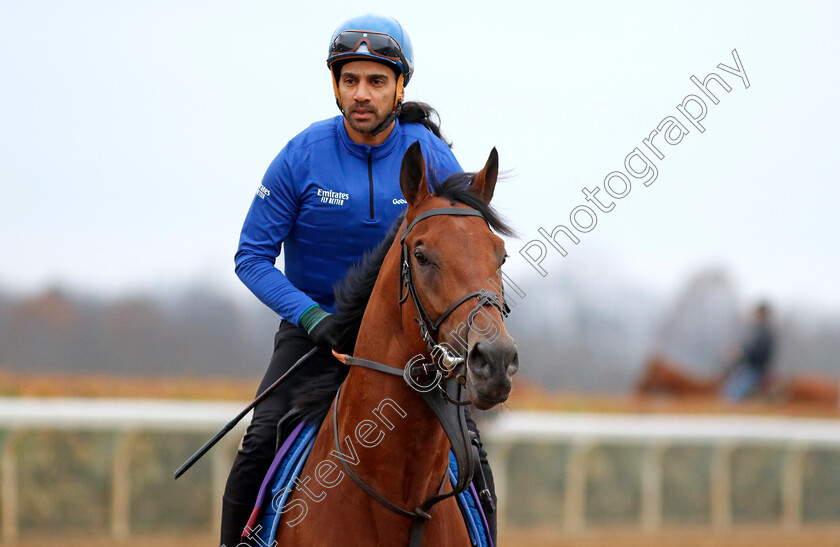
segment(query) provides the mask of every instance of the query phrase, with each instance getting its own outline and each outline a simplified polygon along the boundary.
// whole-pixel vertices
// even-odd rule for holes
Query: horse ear
[[[491,201],[498,175],[498,154],[495,146],[491,151],[484,168],[475,175],[469,186],[471,190],[477,193],[487,204]]]
[[[410,206],[415,204],[429,193],[426,173],[425,162],[422,153],[421,147],[419,142],[414,142],[408,149],[405,154],[402,162],[400,176],[400,187],[403,195]]]

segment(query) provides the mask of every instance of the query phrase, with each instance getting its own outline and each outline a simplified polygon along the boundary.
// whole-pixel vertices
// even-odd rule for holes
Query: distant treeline
[[[0,371],[48,373],[101,373],[131,376],[262,377],[270,356],[279,317],[255,299],[243,305],[210,289],[192,289],[160,295],[114,298],[86,297],[61,289],[48,290],[33,296],[14,296],[0,292]],[[696,374],[716,374],[722,372],[724,347],[739,341],[751,303],[739,300],[727,275],[717,270],[697,273],[676,296],[666,297],[616,283],[557,275],[542,279],[516,281],[527,295],[519,300],[506,324],[520,350],[520,374],[546,388],[569,391],[626,392],[632,388],[642,372],[646,360],[653,352],[663,352]],[[840,318],[802,309],[776,309],[774,320],[779,334],[775,365],[779,373],[818,372],[840,376]]]
[[[108,299],[81,297],[56,288],[40,294],[23,298],[0,294],[0,369],[16,372],[98,373],[139,376],[151,375],[206,376],[259,376],[263,373],[272,349],[272,335],[279,323],[279,317],[258,303],[245,309],[210,291],[192,290],[173,297],[161,298],[142,296]]]

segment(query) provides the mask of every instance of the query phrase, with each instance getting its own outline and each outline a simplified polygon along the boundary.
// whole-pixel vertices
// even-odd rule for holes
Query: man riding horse
[[[272,461],[278,443],[277,422],[292,408],[292,395],[314,379],[328,377],[342,378],[347,369],[329,351],[336,343],[333,285],[343,278],[349,267],[380,242],[406,206],[399,187],[400,164],[408,147],[419,140],[425,156],[428,180],[434,183],[462,170],[432,117],[436,112],[424,103],[403,102],[404,88],[413,76],[413,50],[408,36],[395,18],[367,15],[344,21],[331,36],[327,61],[340,115],[311,125],[288,143],[270,164],[245,219],[235,260],[237,276],[263,302],[283,318],[274,339],[274,352],[257,393],[261,393],[315,346],[321,347],[304,367],[257,405],[230,472],[223,499],[221,545],[232,547],[239,544],[262,481]],[[477,491],[490,490],[493,500],[484,508],[495,536],[494,485],[484,449],[479,451],[483,473],[476,473]],[[283,246],[285,250],[284,272],[274,266]],[[473,420],[468,420],[470,429],[476,430]]]

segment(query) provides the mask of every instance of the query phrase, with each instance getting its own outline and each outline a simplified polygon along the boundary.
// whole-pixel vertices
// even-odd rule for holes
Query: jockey
[[[771,325],[769,304],[762,302],[753,310],[753,320],[748,337],[744,341],[740,350],[725,371],[722,392],[725,399],[734,402],[740,401],[756,394],[771,377],[771,364],[775,342],[775,337]]]
[[[343,378],[347,368],[333,357],[329,348],[335,346],[333,285],[369,250],[376,246],[406,207],[398,182],[403,154],[414,141],[421,142],[429,181],[439,181],[462,170],[432,118],[434,110],[422,103],[403,103],[404,89],[414,73],[413,50],[408,36],[395,18],[367,15],[347,20],[335,30],[330,42],[327,62],[340,115],[312,124],[286,144],[269,166],[245,219],[235,260],[235,272],[244,284],[283,319],[274,338],[274,352],[257,393],[261,393],[315,345],[321,348],[305,365],[257,405],[232,466],[223,498],[221,545],[233,547],[239,544],[262,481],[276,452],[278,420],[292,407],[292,392],[316,378]],[[492,477],[483,448],[480,461],[489,487],[495,498]],[[283,247],[286,261],[282,272],[274,265]],[[494,536],[496,516],[485,508]]]

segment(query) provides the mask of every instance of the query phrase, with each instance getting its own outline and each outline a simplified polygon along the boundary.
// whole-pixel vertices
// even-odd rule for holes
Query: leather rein
[[[509,312],[496,293],[483,289],[467,294],[450,305],[436,320],[432,320],[422,304],[416,287],[406,238],[417,223],[427,218],[440,215],[484,217],[478,210],[453,207],[444,207],[424,211],[405,227],[400,239],[401,249],[400,296],[399,301],[401,314],[403,304],[410,294],[419,315],[414,319],[418,324],[421,336],[432,357],[439,357],[446,366],[441,367],[435,358],[433,364],[415,364],[413,359],[401,369],[373,361],[349,356],[339,356],[340,360],[351,366],[358,366],[379,372],[403,377],[408,385],[420,393],[439,421],[449,441],[456,462],[457,481],[451,491],[443,492],[449,469],[448,464],[437,493],[427,498],[413,510],[395,505],[363,480],[349,467],[340,448],[338,428],[338,404],[341,388],[336,392],[332,415],[335,438],[335,450],[346,473],[369,495],[389,510],[413,520],[409,543],[409,547],[419,547],[422,542],[423,525],[432,518],[429,513],[434,505],[446,498],[459,494],[469,487],[478,457],[478,437],[467,429],[465,407],[470,402],[461,399],[462,385],[465,381],[463,375],[456,376],[452,374],[456,366],[464,362],[464,358],[450,353],[445,346],[435,342],[441,325],[460,305],[475,297],[479,300],[468,316],[468,330],[479,311],[485,306],[493,306],[504,315]],[[437,375],[436,382],[421,389],[413,379],[432,374]],[[490,500],[489,490],[481,491],[481,499]]]

